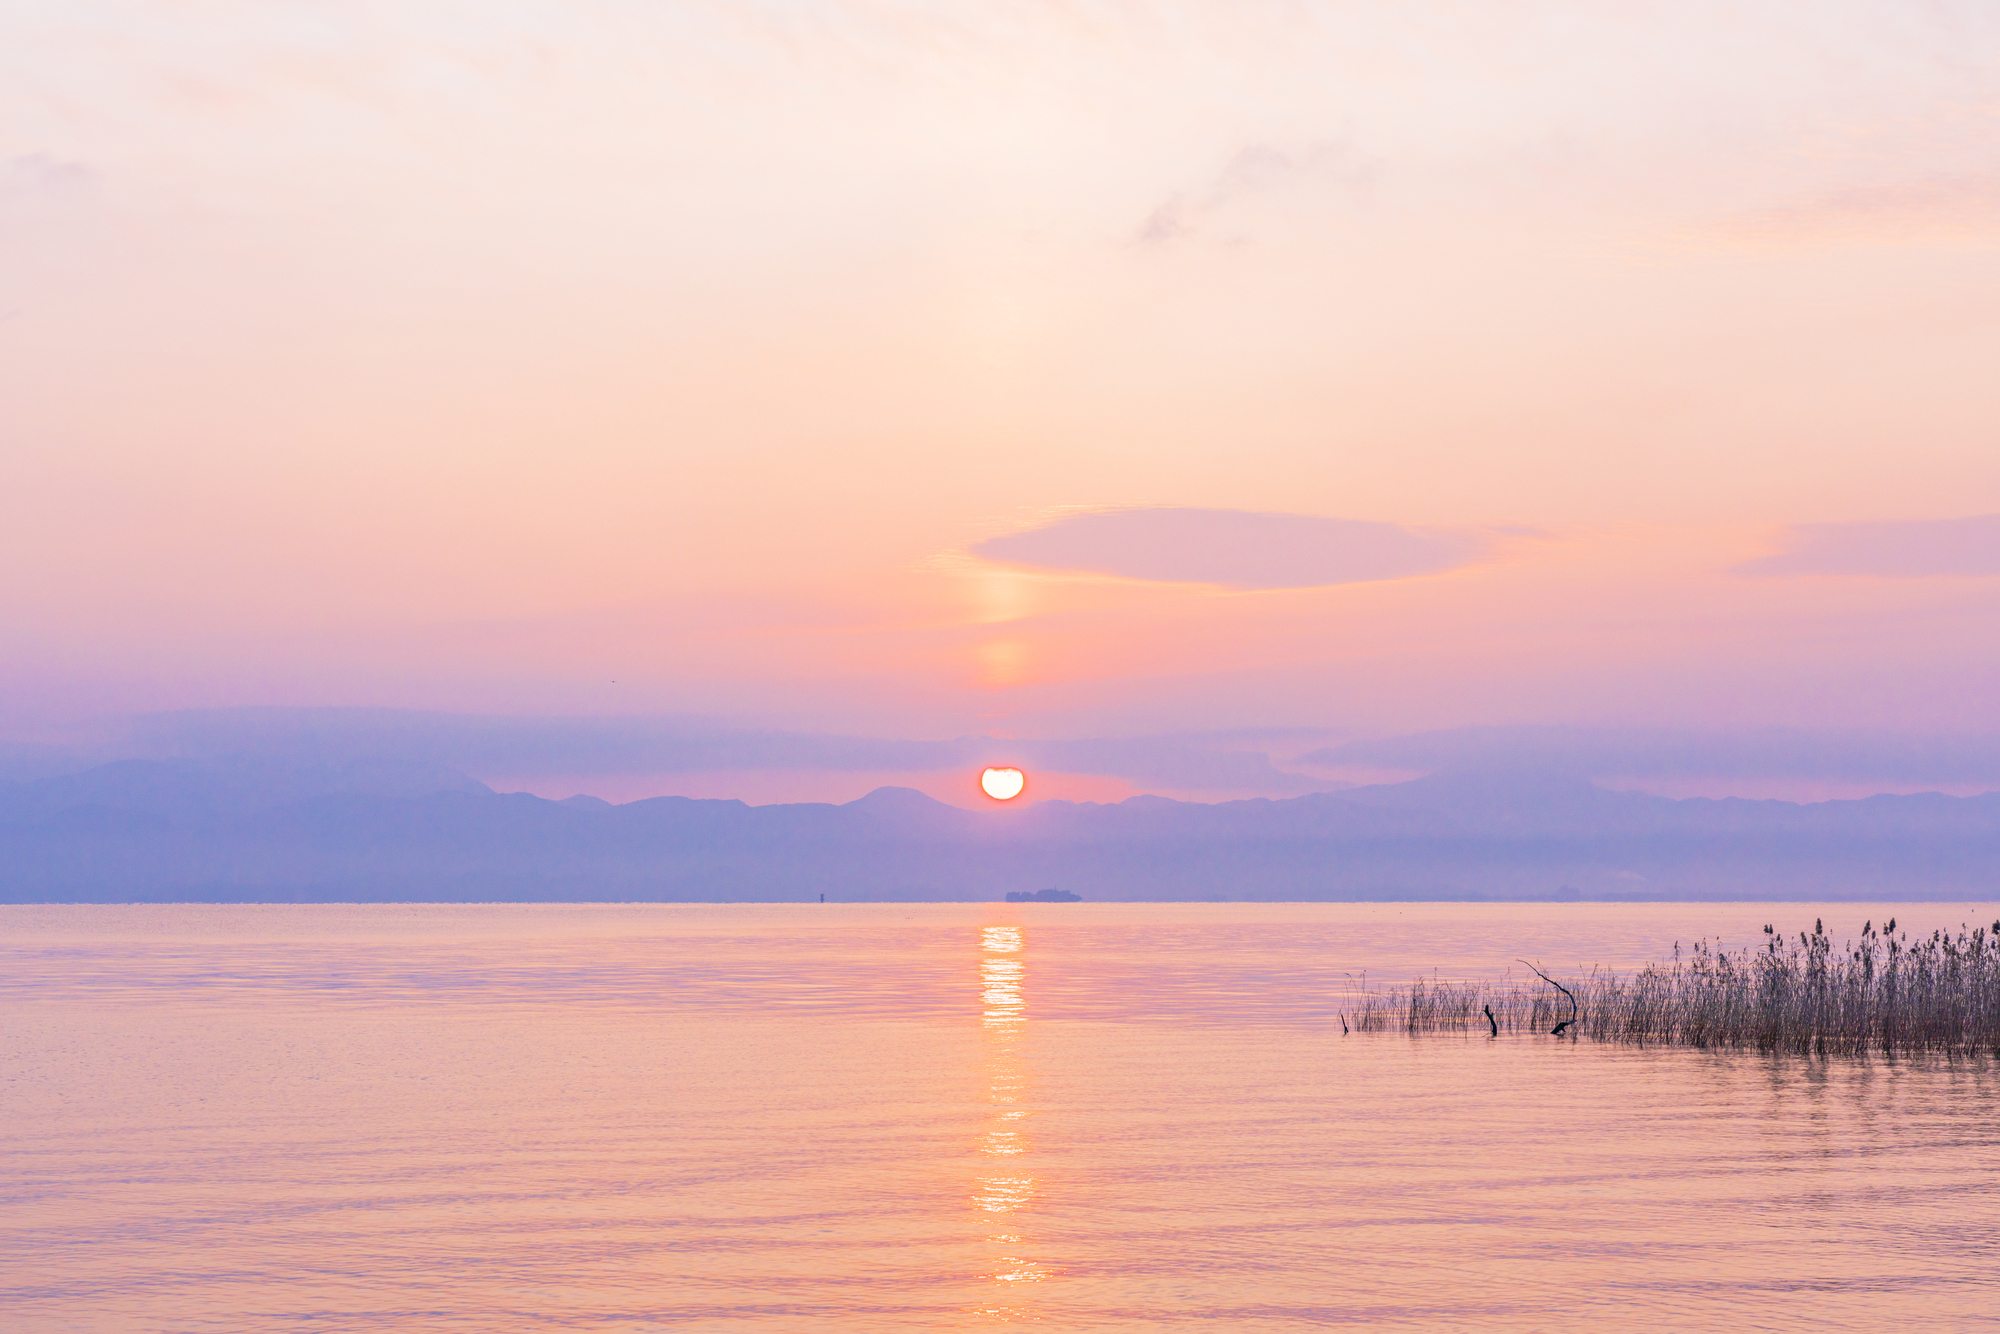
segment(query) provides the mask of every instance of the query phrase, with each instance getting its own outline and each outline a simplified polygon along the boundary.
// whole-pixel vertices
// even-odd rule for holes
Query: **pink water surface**
[[[1552,968],[1628,967],[1704,935],[1736,942],[1824,917],[1836,937],[1892,914],[1916,930],[1995,918],[1978,905],[859,905],[0,907],[0,1327],[9,1330],[946,1330],[1034,1324],[1053,1330],[1402,1328],[1835,1330],[1984,1325],[2000,1297],[2000,1068],[1986,1061],[1834,1061],[1599,1046],[1546,1039],[1342,1035],[1336,1014],[1355,988],[1424,974],[1493,975],[1525,956]]]

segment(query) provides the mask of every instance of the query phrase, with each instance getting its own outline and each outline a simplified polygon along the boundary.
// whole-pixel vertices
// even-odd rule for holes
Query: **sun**
[[[1019,796],[1025,785],[1025,777],[1021,770],[1014,768],[986,768],[981,775],[980,784],[985,793],[996,800],[1007,801]]]

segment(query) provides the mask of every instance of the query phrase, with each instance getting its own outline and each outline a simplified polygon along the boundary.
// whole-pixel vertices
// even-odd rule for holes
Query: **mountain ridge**
[[[911,788],[881,787],[852,802],[750,806],[739,800],[660,797],[621,804],[500,792],[443,766],[398,761],[291,764],[246,757],[196,761],[120,761],[79,775],[0,785],[0,902],[591,899],[668,901],[998,899],[1011,890],[1057,885],[1092,899],[1948,898],[1994,896],[2000,884],[2000,796],[1886,795],[1821,802],[1661,797],[1545,774],[1444,773],[1396,784],[1206,804],[1145,796],[1111,804],[1054,800],[981,812],[949,806]]]

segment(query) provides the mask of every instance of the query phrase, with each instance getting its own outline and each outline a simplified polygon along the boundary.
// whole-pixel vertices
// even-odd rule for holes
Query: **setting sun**
[[[1021,770],[1014,768],[987,768],[982,773],[980,783],[983,790],[989,797],[1004,801],[1014,799],[1024,789],[1025,777]]]

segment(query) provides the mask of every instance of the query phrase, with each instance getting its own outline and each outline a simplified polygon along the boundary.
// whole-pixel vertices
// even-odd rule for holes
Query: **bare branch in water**
[[[1521,963],[1564,994],[1570,1000],[1572,1011],[1570,1018],[1557,1023],[1551,1030],[1551,1035],[1561,1036],[1565,1030],[1577,1021],[1580,1011],[1577,999],[1571,991],[1550,977],[1538,967],[1524,960],[1516,959]]]

